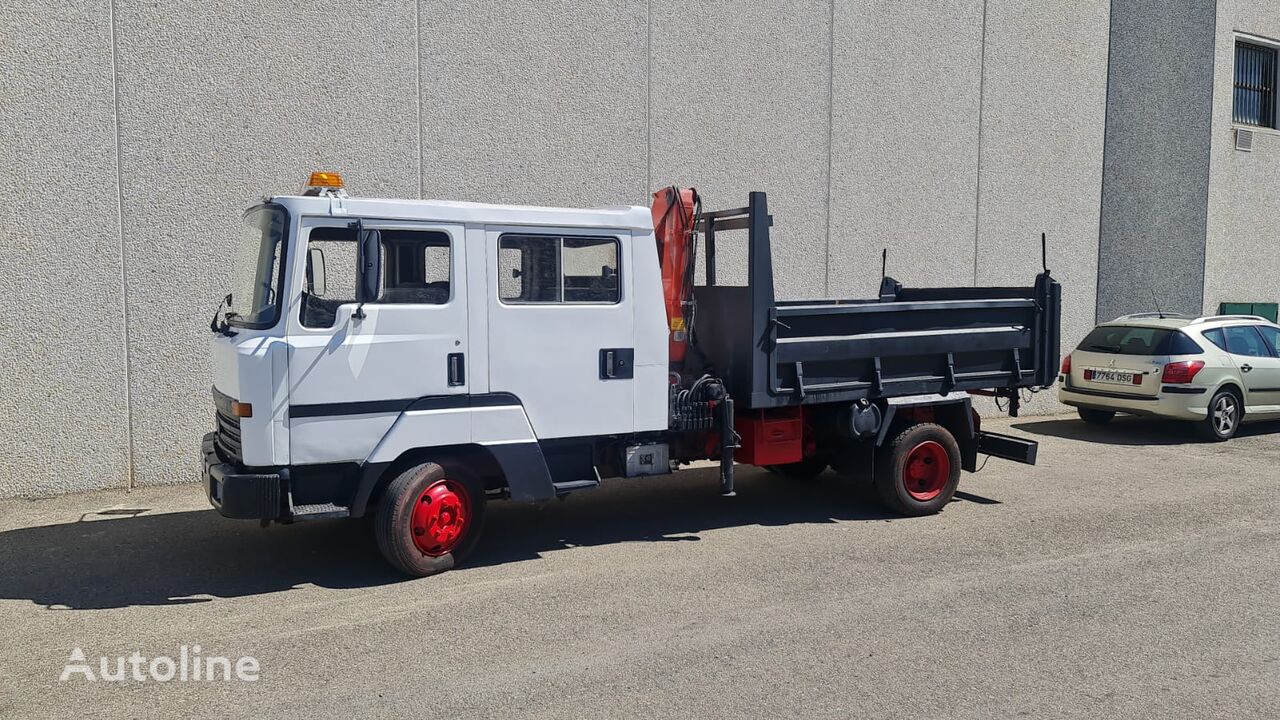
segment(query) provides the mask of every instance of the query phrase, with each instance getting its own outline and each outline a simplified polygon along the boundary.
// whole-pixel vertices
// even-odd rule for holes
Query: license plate
[[[1133,372],[1122,371],[1107,369],[1094,369],[1086,371],[1091,375],[1085,379],[1098,383],[1126,385],[1133,385],[1135,376]]]

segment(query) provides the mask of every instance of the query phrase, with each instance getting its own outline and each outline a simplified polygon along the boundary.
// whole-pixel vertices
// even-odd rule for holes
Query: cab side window
[[[449,236],[441,232],[386,230],[381,232],[383,252],[383,290],[378,303],[429,304],[444,304],[450,300],[450,249]]]
[[[343,304],[355,302],[357,281],[357,248],[355,230],[347,227],[316,227],[311,230],[308,238],[304,284],[301,299],[301,324],[309,328],[330,328],[334,326],[338,307]]]
[[[380,231],[381,265],[380,292],[373,304],[446,304],[451,298],[451,251],[449,235],[443,232],[384,229]],[[351,227],[313,227],[308,238],[305,279],[301,305],[301,322],[304,327],[321,329],[334,327],[338,310],[341,305],[356,303],[357,283],[357,231]]]
[[[611,237],[578,237],[549,235],[504,234],[499,239],[498,262],[498,279],[499,299],[505,304],[583,304],[616,303],[620,302],[619,241]]]

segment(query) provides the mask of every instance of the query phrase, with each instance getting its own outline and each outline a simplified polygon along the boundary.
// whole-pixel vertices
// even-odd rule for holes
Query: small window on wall
[[[1235,123],[1276,129],[1276,81],[1277,49],[1255,43],[1237,40],[1235,50],[1235,66],[1233,119]]]
[[[619,266],[619,242],[614,238],[505,234],[499,239],[498,274],[499,299],[508,304],[533,303],[617,303],[620,299]]]

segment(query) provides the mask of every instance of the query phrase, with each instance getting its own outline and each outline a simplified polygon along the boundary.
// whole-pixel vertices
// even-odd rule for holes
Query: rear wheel
[[[950,432],[937,424],[925,423],[910,426],[904,429],[886,446],[877,453],[874,474],[874,483],[878,496],[887,508],[905,515],[916,516],[936,513],[952,499],[958,485],[961,467],[961,458],[958,444]]]
[[[1214,395],[1209,404],[1207,418],[1197,424],[1198,434],[1203,438],[1210,441],[1226,441],[1236,434],[1243,416],[1243,405],[1237,395],[1229,390],[1221,390]]]
[[[420,577],[431,575],[453,568],[476,545],[483,522],[485,506],[485,493],[479,481],[459,469],[448,469],[438,463],[428,462],[408,468],[393,480],[380,499],[374,524],[375,534],[380,551],[391,564],[404,573]]]
[[[1086,423],[1098,425],[1103,425],[1111,422],[1116,413],[1113,411],[1109,411],[1085,408],[1082,407],[1077,409],[1080,417]]]
[[[806,481],[815,479],[827,469],[829,463],[824,459],[815,457],[804,459],[799,462],[780,465],[771,465],[765,466],[767,470],[791,480]]]

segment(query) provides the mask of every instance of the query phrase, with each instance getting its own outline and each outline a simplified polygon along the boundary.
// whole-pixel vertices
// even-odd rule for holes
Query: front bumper
[[[283,477],[279,472],[250,472],[234,463],[224,461],[218,453],[215,442],[216,432],[204,436],[202,444],[203,466],[203,478],[207,495],[211,504],[223,516],[235,519],[276,519],[281,518]]]
[[[1163,386],[1155,397],[1134,397],[1121,394],[1079,389],[1064,384],[1059,387],[1059,400],[1064,404],[1074,407],[1189,421],[1204,420],[1208,413],[1207,405],[1210,395],[1207,388],[1179,386]]]

